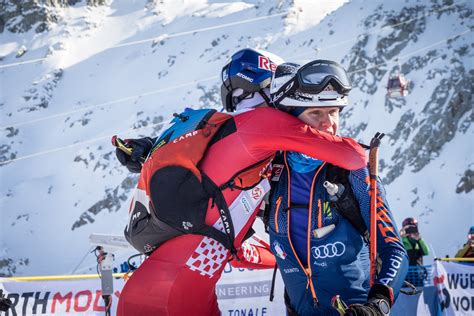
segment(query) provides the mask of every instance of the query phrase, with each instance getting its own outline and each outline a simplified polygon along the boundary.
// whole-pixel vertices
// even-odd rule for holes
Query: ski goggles
[[[329,84],[341,95],[348,95],[352,87],[350,79],[342,66],[335,62],[326,60],[316,60],[304,65],[298,69],[294,77],[283,85],[275,94],[275,99],[272,101],[278,103],[282,97],[295,93],[297,91],[310,94],[318,94],[324,91]]]

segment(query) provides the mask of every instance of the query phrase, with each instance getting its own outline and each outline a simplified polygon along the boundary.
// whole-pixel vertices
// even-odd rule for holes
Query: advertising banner
[[[285,315],[285,306],[283,297],[284,286],[278,271],[277,274],[274,298],[273,302],[269,302],[269,298],[272,282],[273,269],[267,270],[258,270],[238,269],[227,264],[221,279],[218,283],[216,291],[222,316],[258,316]]]
[[[441,306],[442,314],[447,316],[456,315],[474,315],[474,264],[470,263],[461,263],[441,261],[436,261],[435,268],[435,275],[433,279],[434,284],[437,288]]]
[[[13,307],[5,315],[105,315],[105,305],[101,295],[101,284],[100,279],[68,280],[54,281],[10,281],[6,279],[0,279],[0,287],[3,291],[5,296],[12,301]],[[274,302],[269,301],[273,270],[253,270],[232,268],[228,263],[216,288],[216,290],[222,315],[237,316],[285,315],[285,309],[283,299],[283,285],[278,272]],[[111,315],[115,315],[118,299],[124,284],[124,279],[118,278],[114,280],[114,293],[112,298]]]
[[[5,296],[12,301],[13,307],[5,315],[80,315],[105,315],[105,306],[101,294],[101,284],[100,279],[70,280],[52,281],[6,281],[3,279],[0,283],[0,287],[3,291]],[[118,299],[124,283],[123,279],[114,279],[114,294],[112,298],[112,307],[111,312],[114,316]]]

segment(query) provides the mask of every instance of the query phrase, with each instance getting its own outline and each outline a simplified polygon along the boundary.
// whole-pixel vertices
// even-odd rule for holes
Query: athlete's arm
[[[393,289],[394,300],[397,296],[403,284],[408,268],[408,261],[407,254],[402,242],[387,202],[385,190],[382,184],[378,180],[377,185],[377,253],[381,263],[381,268],[376,278],[375,283],[380,283]],[[359,203],[362,215],[365,221],[366,226],[370,228],[370,196],[368,193],[369,186],[366,180],[368,177],[368,169],[364,168],[353,172],[352,171],[349,177],[355,196]]]
[[[300,120],[284,112],[271,108],[260,108],[247,112],[235,116],[236,125],[243,144],[245,144],[251,154],[257,156],[261,153],[262,149],[272,151],[278,150],[297,151],[341,167],[350,170],[355,170],[364,167],[367,162],[367,158],[363,148],[354,139],[334,136],[327,133],[318,131],[305,124]]]
[[[264,246],[252,244],[248,241],[244,241],[242,244],[241,249],[238,251],[237,256],[240,260],[235,260],[229,261],[231,265],[236,268],[261,269],[272,269],[275,267],[276,261],[274,256],[270,249]]]

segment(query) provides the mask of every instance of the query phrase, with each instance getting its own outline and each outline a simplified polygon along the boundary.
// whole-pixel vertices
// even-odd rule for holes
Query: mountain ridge
[[[127,220],[128,201],[137,178],[118,164],[109,141],[111,134],[129,138],[158,134],[172,114],[187,106],[220,108],[219,70],[232,52],[245,47],[255,47],[277,53],[288,61],[300,61],[319,58],[341,61],[351,74],[354,88],[350,96],[350,106],[341,113],[341,133],[367,143],[377,130],[388,134],[381,147],[380,170],[397,223],[407,216],[419,217],[421,233],[441,255],[454,253],[464,241],[474,207],[473,183],[472,106],[473,59],[472,22],[472,3],[448,1],[407,1],[402,4],[373,1],[368,4],[361,1],[327,1],[317,8],[309,1],[246,1],[236,2],[183,0],[181,10],[172,6],[172,1],[134,1],[126,4],[113,1],[47,1],[43,4],[30,0],[28,12],[38,17],[22,16],[17,7],[4,7],[0,32],[0,76],[2,84],[0,103],[3,130],[0,148],[1,200],[2,217],[1,230],[0,275],[70,273],[89,249],[88,236],[94,232],[121,234]],[[386,98],[385,84],[390,75],[399,71],[412,81],[410,94],[403,99]],[[91,255],[80,269],[94,272],[94,259]],[[450,238],[440,237],[439,230],[445,231]],[[26,51],[16,58],[24,45]]]

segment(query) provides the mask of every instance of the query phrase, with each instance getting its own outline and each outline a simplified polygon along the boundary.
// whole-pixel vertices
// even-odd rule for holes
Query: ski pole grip
[[[379,133],[377,132],[370,142],[369,161],[369,174],[371,179],[376,179],[378,174],[378,151],[381,141],[381,139],[386,135],[383,133]]]
[[[116,135],[113,135],[111,141],[113,146],[117,148],[125,153],[130,156],[131,156],[132,152],[133,152],[133,148],[127,145],[126,144],[125,142]]]

